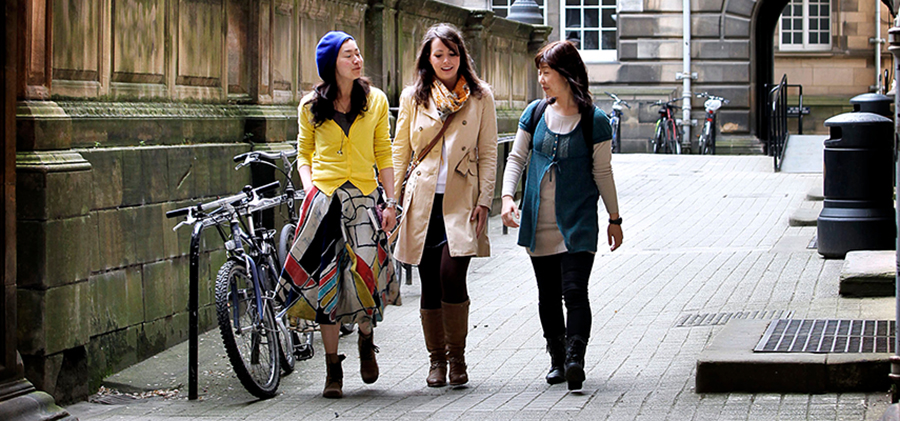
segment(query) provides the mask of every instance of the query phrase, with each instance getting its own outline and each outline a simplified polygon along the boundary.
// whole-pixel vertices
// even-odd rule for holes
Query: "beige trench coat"
[[[400,224],[394,256],[403,263],[418,264],[421,258],[433,203],[441,160],[442,142],[446,152],[448,171],[443,206],[444,219],[451,256],[472,256],[485,257],[490,255],[490,245],[486,230],[476,239],[476,221],[469,221],[473,210],[478,204],[491,208],[495,184],[497,153],[497,128],[496,113],[491,88],[485,84],[485,93],[481,98],[471,95],[450,124],[443,137],[410,175],[402,204],[404,212]],[[393,144],[393,162],[396,182],[395,189],[398,195],[413,151],[422,151],[440,131],[442,123],[432,100],[427,107],[417,106],[412,96],[414,90],[410,87],[402,92],[395,138]]]

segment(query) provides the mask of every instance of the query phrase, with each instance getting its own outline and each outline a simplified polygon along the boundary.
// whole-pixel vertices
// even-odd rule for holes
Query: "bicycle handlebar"
[[[722,97],[711,95],[707,92],[701,92],[703,93],[699,93],[695,96],[699,97],[703,97],[721,101],[726,104],[730,102],[729,100]]]
[[[251,160],[257,160],[260,158],[271,160],[274,160],[282,158],[291,158],[297,155],[297,150],[291,150],[289,151],[281,151],[277,153],[273,153],[261,151],[254,151],[241,154],[238,155],[233,158],[234,162],[240,162],[245,160],[245,158],[249,158]]]
[[[189,214],[190,211],[196,211],[205,212],[219,207],[226,204],[231,204],[247,197],[252,197],[271,190],[276,189],[280,186],[280,181],[274,181],[274,182],[243,192],[233,195],[225,197],[209,202],[170,211],[166,213],[166,218],[173,218]]]
[[[616,94],[608,92],[604,92],[606,95],[613,99],[615,103],[624,104],[627,108],[631,109],[631,107],[628,103],[627,101],[623,100],[620,99]]]
[[[679,97],[667,101],[663,100],[660,100],[650,103],[650,105],[671,105],[675,103],[684,99],[683,97]]]

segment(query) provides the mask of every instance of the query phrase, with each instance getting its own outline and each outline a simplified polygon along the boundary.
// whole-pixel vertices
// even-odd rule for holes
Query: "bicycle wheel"
[[[292,222],[284,225],[279,234],[279,240],[277,249],[279,265],[283,267],[292,246],[296,230],[296,224]]]
[[[680,154],[680,143],[678,140],[677,132],[677,128],[674,120],[667,120],[666,123],[667,134],[666,143],[666,153]]]
[[[287,326],[289,322],[286,315],[280,318],[276,317],[276,324],[278,325],[278,329],[280,364],[282,375],[288,375],[294,371],[296,359],[295,359],[293,351],[295,347],[293,334]]]
[[[653,153],[663,153],[667,136],[666,132],[666,128],[662,121],[657,121],[656,130],[655,136],[653,142]]]
[[[619,122],[619,118],[613,115],[611,122],[611,130],[612,134],[611,143],[611,149],[613,153],[619,153],[621,152]]]
[[[709,121],[704,126],[699,141],[699,152],[701,155],[706,154],[710,154],[709,145]]]
[[[275,396],[280,380],[278,337],[278,330],[269,301],[261,300],[263,304],[262,319],[258,307],[256,290],[242,263],[230,259],[219,270],[216,282],[216,302],[217,316],[223,343],[232,366],[238,378],[247,391],[258,398],[265,399]]]
[[[717,131],[716,127],[716,120],[714,116],[709,132],[709,146],[710,154],[715,154],[716,144]]]
[[[288,328],[289,321],[286,314],[280,318],[276,316],[283,309],[285,304],[283,300],[276,294],[273,306],[273,311],[274,319],[278,329],[280,364],[282,375],[290,374],[294,370],[295,360],[293,353],[294,346],[293,339]],[[274,261],[275,256],[270,253],[258,259],[267,263],[260,265],[260,276],[264,277],[263,282],[265,291],[276,291],[275,285],[282,266]],[[267,240],[267,250],[274,250],[274,246],[271,242],[271,240]]]

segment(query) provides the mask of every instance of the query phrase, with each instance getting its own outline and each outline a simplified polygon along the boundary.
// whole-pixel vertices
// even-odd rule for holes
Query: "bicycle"
[[[186,219],[175,226],[176,230],[184,225],[194,225],[194,232],[199,233],[204,228],[214,226],[225,243],[228,259],[218,271],[215,286],[215,301],[217,318],[224,347],[237,377],[248,392],[261,399],[271,398],[275,395],[280,381],[282,353],[281,346],[284,326],[276,321],[274,298],[276,294],[275,284],[278,274],[274,254],[274,231],[256,225],[253,214],[281,205],[285,197],[263,198],[263,193],[276,189],[281,184],[277,181],[257,188],[246,186],[241,193],[198,205],[167,212],[167,217],[172,218],[186,215]],[[230,235],[221,227],[227,224],[230,229]]]
[[[609,97],[614,100],[610,117],[610,123],[612,131],[611,148],[613,153],[621,153],[621,130],[620,125],[622,114],[622,107],[623,105],[629,109],[632,107],[625,101],[620,99],[616,94],[608,92],[603,92]]]
[[[682,132],[678,129],[674,115],[675,103],[684,98],[676,98],[668,101],[661,100],[651,103],[651,105],[660,106],[659,113],[659,118],[656,123],[656,129],[654,138],[650,140],[653,153],[667,153],[681,154],[681,150]]]
[[[723,105],[730,102],[726,98],[711,95],[706,92],[697,94],[697,97],[707,98],[704,104],[706,117],[706,120],[700,134],[698,143],[700,154],[715,154],[716,140],[716,113]]]
[[[277,263],[279,268],[283,268],[295,236],[299,217],[296,201],[305,199],[305,190],[296,190],[293,183],[292,176],[297,150],[272,152],[254,151],[237,155],[232,160],[239,163],[234,170],[254,164],[259,164],[271,167],[280,172],[284,179],[283,188],[281,192],[282,202],[287,208],[287,214],[285,223],[279,232],[277,246]],[[296,361],[303,361],[311,358],[316,354],[313,346],[314,338],[314,333],[317,327],[314,323],[303,320],[298,320],[293,324],[287,319],[286,310],[293,301],[292,292],[293,288],[287,285],[279,285],[278,292],[275,298],[277,317],[282,333],[280,339],[282,343],[282,368],[287,375],[292,371]],[[281,161],[280,167],[273,162]]]

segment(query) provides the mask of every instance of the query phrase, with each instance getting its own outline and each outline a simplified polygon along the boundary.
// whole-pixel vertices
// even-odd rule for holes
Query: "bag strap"
[[[410,172],[420,164],[422,158],[428,155],[432,149],[436,146],[436,144],[446,131],[450,123],[453,119],[456,113],[454,113],[449,115],[445,121],[444,121],[441,129],[430,143],[424,148],[422,152],[414,157],[412,164],[408,172]]]
[[[590,154],[593,149],[593,128],[594,106],[592,105],[589,111],[581,113],[581,125],[583,137]],[[539,103],[532,110],[531,116],[527,130],[533,136],[539,121],[542,117],[548,104],[547,99],[541,99]],[[533,148],[533,142],[528,142],[529,149]]]
[[[541,99],[532,111],[527,130],[533,136],[539,121],[543,115],[546,108],[549,104],[546,98]],[[529,143],[529,149],[532,147],[531,143]]]
[[[589,111],[581,114],[581,126],[583,133],[583,137],[585,141],[587,148],[589,156],[592,156],[593,152],[593,134],[594,110],[595,106],[592,105]]]

